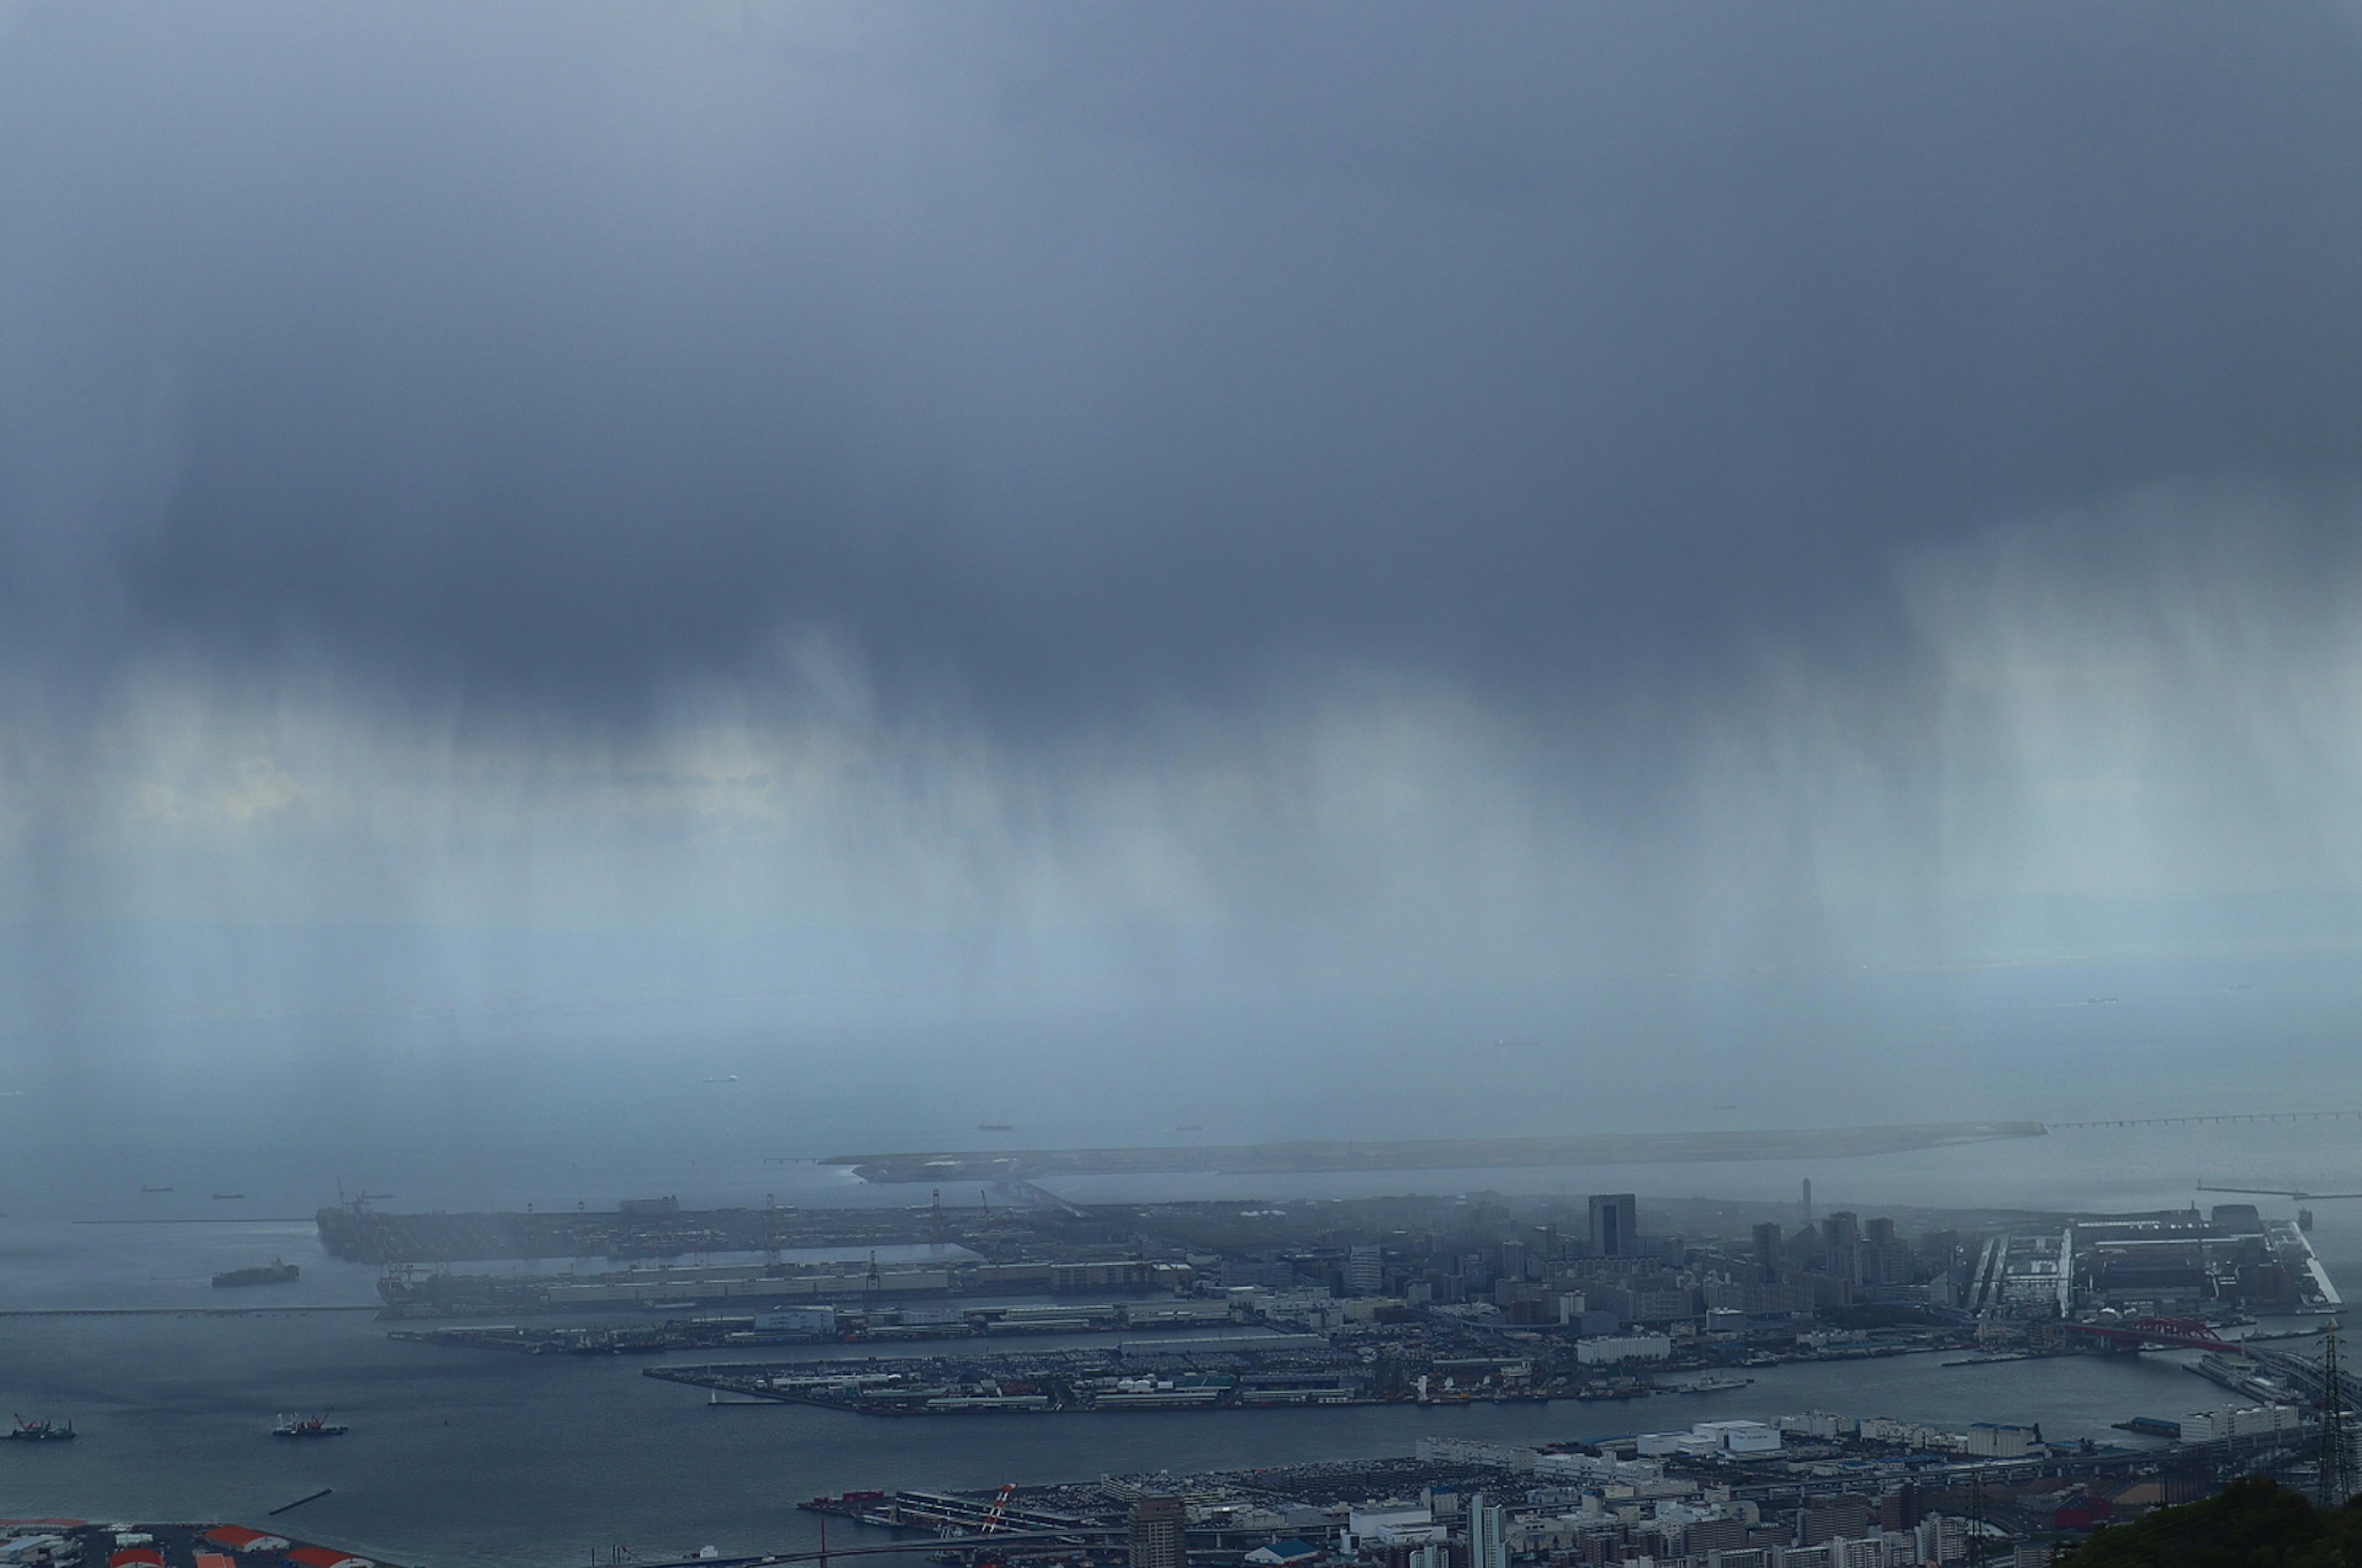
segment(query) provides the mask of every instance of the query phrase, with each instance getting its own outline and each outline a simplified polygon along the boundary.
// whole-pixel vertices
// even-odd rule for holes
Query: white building
[[[1468,1508],[1469,1529],[1469,1568],[1510,1568],[1507,1541],[1507,1511],[1504,1506],[1492,1503],[1481,1493],[1470,1497]]]
[[[1533,1449],[1473,1439],[1428,1436],[1417,1440],[1416,1456],[1423,1462],[1485,1466],[1522,1472],[1536,1471],[1540,1455]]]
[[[1444,1540],[1447,1528],[1435,1520],[1430,1507],[1421,1505],[1373,1508],[1355,1508],[1349,1511],[1347,1527],[1341,1536],[1340,1548],[1350,1556],[1367,1545],[1422,1544]]]
[[[1782,1449],[1782,1437],[1778,1430],[1762,1422],[1739,1419],[1697,1422],[1692,1429],[1694,1433],[1712,1438],[1721,1452],[1733,1454],[1750,1454],[1777,1452]]]
[[[1977,1422],[1968,1428],[1968,1452],[1971,1456],[2004,1458],[2023,1457],[2034,1451],[2042,1441],[2038,1428],[2004,1423]]]
[[[2304,1422],[2301,1412],[2294,1407],[2275,1405],[2203,1411],[2181,1417],[2181,1439],[2186,1441],[2212,1441],[2237,1438],[2268,1436],[2301,1429]]]
[[[1609,1364],[1626,1362],[1667,1359],[1672,1353],[1672,1339],[1662,1335],[1628,1335],[1625,1336],[1604,1336],[1579,1340],[1576,1344],[1577,1362],[1583,1364]]]
[[[1612,1482],[1631,1483],[1662,1478],[1662,1465],[1642,1460],[1624,1461],[1610,1455],[1574,1453],[1538,1453],[1532,1465],[1536,1479],[1558,1482]],[[1427,1457],[1422,1444],[1421,1457]]]

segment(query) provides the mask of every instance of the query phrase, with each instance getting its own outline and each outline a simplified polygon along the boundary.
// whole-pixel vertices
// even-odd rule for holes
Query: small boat
[[[281,1416],[278,1424],[271,1429],[273,1436],[298,1438],[327,1437],[346,1434],[348,1430],[348,1425],[328,1422],[327,1411],[319,1416],[312,1418]]]
[[[243,1200],[248,1196],[242,1192],[215,1192],[211,1195],[212,1200]]]
[[[16,1415],[14,1428],[4,1436],[9,1440],[36,1441],[72,1441],[76,1434],[70,1419],[61,1424],[49,1419],[38,1418],[29,1419],[20,1415]]]
[[[144,1194],[158,1194],[173,1192],[174,1188],[171,1186],[150,1186],[143,1185],[139,1190]]]
[[[1754,1380],[1750,1378],[1725,1376],[1709,1376],[1677,1385],[1672,1391],[1683,1394],[1704,1394],[1731,1391],[1749,1386]]]

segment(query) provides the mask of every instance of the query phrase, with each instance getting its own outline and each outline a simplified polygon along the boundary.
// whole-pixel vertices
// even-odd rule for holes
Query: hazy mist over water
[[[210,1191],[247,1192],[259,1213],[303,1215],[345,1190],[394,1191],[402,1207],[610,1206],[616,1198],[668,1191],[715,1203],[922,1202],[923,1189],[868,1186],[811,1159],[875,1151],[1814,1127],[1991,1118],[2047,1121],[2356,1109],[2348,1021],[2362,1004],[2362,972],[2333,960],[2053,963],[1972,970],[1662,976],[1584,988],[1463,986],[1368,996],[1352,988],[1176,997],[1152,1008],[1118,997],[1047,1012],[948,1001],[889,1024],[842,1009],[696,1001],[414,1016],[358,1010],[95,1027],[72,1034],[71,1053],[30,1052],[0,1088],[0,1133],[19,1154],[6,1209],[61,1217],[205,1214]],[[2047,1152],[2014,1145],[1936,1152],[1941,1196],[1885,1192],[1890,1201],[2073,1205],[2071,1193],[1979,1197],[1976,1174],[2046,1170]],[[1764,1183],[1713,1164],[1564,1178],[1659,1191],[1754,1196]],[[2362,1180],[2332,1122],[2301,1163],[2264,1184],[2324,1189]],[[1189,1188],[1249,1198],[1323,1189],[1316,1177],[1239,1178]],[[1061,1182],[1065,1196],[1163,1196],[1172,1181]],[[1443,1174],[1356,1179],[1341,1191],[1445,1190]],[[1474,1171],[1467,1185],[1555,1191],[1531,1171]],[[1856,1163],[1871,1191],[1895,1159]],[[174,1186],[177,1198],[142,1197],[139,1186]]]

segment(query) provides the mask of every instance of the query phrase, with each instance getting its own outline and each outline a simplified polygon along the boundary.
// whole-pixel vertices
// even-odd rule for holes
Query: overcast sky
[[[0,893],[18,930],[14,1004],[50,1021],[187,985],[191,933],[263,933],[204,982],[251,1001],[326,984],[293,932],[426,932],[391,994],[504,994],[487,930],[727,934],[741,979],[857,948],[900,977],[1045,998],[1250,972],[1272,983],[1528,982],[1639,967],[1949,962],[2233,939],[2220,904],[2361,892],[2362,29],[2330,5],[1193,6],[150,6],[17,1],[0,16]],[[653,941],[601,983],[658,991],[690,974]]]

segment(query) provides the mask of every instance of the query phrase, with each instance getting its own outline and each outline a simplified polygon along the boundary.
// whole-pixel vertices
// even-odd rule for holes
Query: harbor
[[[384,1320],[386,1265],[302,1252],[302,1238],[240,1224],[22,1230],[19,1253],[69,1259],[72,1270],[18,1274],[8,1309],[105,1311],[108,1316],[15,1318],[11,1336],[61,1375],[10,1389],[15,1408],[73,1424],[74,1441],[0,1445],[15,1472],[37,1465],[44,1497],[80,1518],[248,1518],[304,1496],[308,1527],[375,1559],[486,1568],[581,1562],[586,1547],[680,1540],[699,1518],[736,1521],[713,1542],[733,1558],[813,1552],[821,1520],[794,1499],[877,1489],[994,1496],[1004,1483],[1377,1462],[1441,1438],[1544,1450],[1833,1409],[1959,1432],[1982,1421],[2038,1428],[2045,1441],[2149,1453],[2169,1446],[2159,1427],[2252,1400],[2200,1375],[2209,1348],[2136,1342],[2143,1320],[2188,1313],[2222,1340],[2306,1356],[2325,1313],[2251,1310],[2307,1272],[2276,1264],[2271,1237],[2235,1216],[2181,1266],[2111,1269],[2109,1248],[2079,1245],[2078,1317],[2112,1332],[2054,1342],[2025,1288],[1981,1316],[1928,1298],[1971,1278],[1995,1234],[2036,1239],[2006,1255],[2036,1262],[2080,1216],[2029,1209],[1917,1209],[1816,1215],[1808,1238],[1797,1203],[1640,1200],[1635,1250],[1606,1256],[1587,1232],[1585,1199],[1473,1196],[1005,1206],[945,1208],[938,1243],[933,1203],[838,1214],[853,1242],[831,1245],[829,1210],[802,1211],[815,1255],[506,1260],[493,1268],[414,1266],[411,1277],[473,1273],[532,1292],[551,1281],[632,1284],[632,1296],[568,1310],[491,1311]],[[1326,1403],[1246,1403],[1245,1364],[1145,1364],[1135,1346],[1284,1334],[1336,1376]],[[923,1261],[889,1247],[961,1247],[983,1263],[1069,1269],[1066,1291],[866,1293],[870,1236],[917,1237],[878,1245],[878,1275]],[[684,1309],[677,1287],[702,1270],[723,1286],[823,1272],[859,1282],[833,1301],[730,1297]],[[1057,1369],[1069,1354],[1116,1404],[934,1406],[911,1398],[1030,1399],[1016,1373]],[[215,1292],[211,1275],[277,1253],[304,1264],[299,1281],[261,1291]],[[724,1382],[827,1375],[853,1363],[891,1397]],[[326,1442],[270,1439],[276,1411],[333,1412],[353,1433]],[[2207,1227],[2165,1188],[2147,1214],[2158,1224]],[[1766,1270],[1754,1227],[1776,1221],[1781,1251]],[[2323,1231],[2353,1252],[2344,1211],[2323,1208]],[[1156,1281],[1162,1284],[1092,1286],[1091,1268]],[[508,1463],[479,1474],[485,1453],[531,1456],[524,1474]],[[789,1498],[769,1496],[783,1462],[800,1480]]]
[[[324,1485],[335,1492],[305,1508],[310,1529],[382,1560],[480,1568],[579,1563],[587,1543],[714,1541],[731,1555],[818,1548],[818,1518],[795,1507],[809,1496],[894,1486],[961,1492],[1167,1469],[1177,1474],[1411,1456],[1421,1438],[1447,1436],[1518,1446],[1595,1441],[1714,1420],[1769,1420],[1802,1409],[1852,1409],[1955,1430],[1992,1419],[2039,1426],[2047,1438],[2144,1443],[2112,1428],[2133,1415],[2176,1417],[2225,1397],[2185,1368],[2198,1353],[2078,1354],[1952,1370],[1926,1353],[1745,1368],[1746,1387],[1693,1394],[1668,1391],[1624,1400],[1315,1406],[1162,1419],[1131,1409],[887,1420],[769,1397],[715,1408],[710,1389],[642,1376],[646,1358],[464,1353],[389,1338],[366,1314],[21,1319],[10,1330],[23,1354],[74,1364],[58,1347],[82,1347],[93,1375],[11,1388],[19,1408],[72,1420],[80,1439],[8,1455],[16,1484],[38,1473],[46,1507],[94,1518],[259,1517]],[[262,1435],[284,1408],[333,1409],[356,1433],[328,1443],[279,1443]],[[791,1496],[776,1496],[783,1463],[800,1483]],[[699,1536],[697,1519],[734,1521]]]

